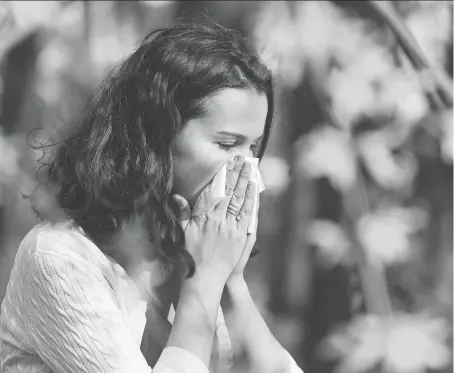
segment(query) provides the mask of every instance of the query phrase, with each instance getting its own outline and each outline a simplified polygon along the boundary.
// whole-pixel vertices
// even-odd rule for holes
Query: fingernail
[[[254,191],[255,186],[254,183],[250,183],[252,182],[248,183],[247,190],[251,192]]]
[[[233,171],[234,166],[234,162],[231,160],[230,159],[227,163],[227,169],[231,171],[232,169]]]
[[[246,163],[245,161],[243,165],[244,171],[248,172],[249,170],[250,172],[251,167],[250,163],[246,161]]]
[[[236,161],[238,165],[241,165],[244,161],[244,157],[241,155],[237,155],[236,157]]]

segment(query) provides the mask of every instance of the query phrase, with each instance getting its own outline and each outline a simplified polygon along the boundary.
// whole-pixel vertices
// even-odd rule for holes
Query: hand
[[[193,257],[196,265],[196,272],[194,277],[208,275],[210,283],[218,280],[224,284],[236,266],[244,250],[247,238],[247,229],[250,219],[255,196],[255,184],[249,182],[251,165],[247,162],[243,163],[242,159],[237,159],[235,166],[231,173],[226,186],[226,197],[216,205],[212,212],[188,218],[190,214],[189,203],[181,195],[174,195],[173,199],[179,207],[178,215],[185,231],[186,247]],[[241,218],[237,220],[236,210]]]
[[[244,270],[247,263],[250,257],[251,253],[256,241],[257,229],[257,224],[255,231],[251,234],[248,233],[244,249],[238,262],[228,279],[226,284],[229,285],[244,280]],[[227,179],[226,188],[226,194],[230,193],[229,192],[228,187],[230,179],[235,180],[235,174],[237,171],[233,162],[228,164],[227,170],[226,181]],[[257,198],[256,218],[258,222],[258,214],[260,203],[259,198]],[[254,192],[258,193],[258,189]]]
[[[253,248],[255,244],[256,240],[256,231],[252,234],[247,234],[247,237],[244,249],[237,264],[227,280],[227,283],[233,282],[235,280],[240,280],[244,279],[244,270],[249,259]]]

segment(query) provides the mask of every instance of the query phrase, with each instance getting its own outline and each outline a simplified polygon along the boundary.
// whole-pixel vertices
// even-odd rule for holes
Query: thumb
[[[188,202],[185,198],[178,194],[173,194],[172,199],[176,207],[176,214],[183,228],[184,229],[185,229],[190,219],[191,215],[191,210],[190,206]]]

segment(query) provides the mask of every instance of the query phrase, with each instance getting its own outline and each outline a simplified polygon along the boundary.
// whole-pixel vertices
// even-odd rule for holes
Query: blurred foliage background
[[[43,127],[48,139],[59,139],[92,93],[108,67],[125,57],[150,30],[180,21],[215,22],[244,32],[276,74],[279,105],[273,136],[261,167],[267,189],[262,195],[258,242],[262,252],[249,265],[249,280],[254,296],[273,332],[306,372],[378,372],[401,373],[452,372],[453,260],[452,120],[453,30],[452,1],[307,1],[301,2],[201,1],[5,1],[0,6],[0,302],[4,294],[17,247],[25,234],[37,222],[28,202],[20,193],[28,193],[34,185],[38,158],[43,154],[27,146],[26,135],[32,128]]]

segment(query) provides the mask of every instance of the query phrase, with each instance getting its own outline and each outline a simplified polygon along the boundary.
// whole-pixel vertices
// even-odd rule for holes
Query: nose
[[[245,149],[241,151],[241,150],[236,153],[235,156],[240,155],[242,155],[244,157],[254,157],[252,150],[249,148],[247,148]]]

